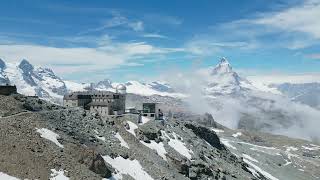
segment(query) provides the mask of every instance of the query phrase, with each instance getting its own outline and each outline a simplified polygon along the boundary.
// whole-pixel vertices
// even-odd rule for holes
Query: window
[[[151,117],[154,117],[156,115],[154,114],[150,114]]]
[[[148,116],[148,114],[143,114],[143,116]]]
[[[155,103],[144,103],[143,106],[143,112],[146,113],[155,113]]]

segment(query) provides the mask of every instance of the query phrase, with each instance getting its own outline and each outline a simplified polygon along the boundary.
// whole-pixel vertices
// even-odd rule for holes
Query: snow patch
[[[2,172],[0,172],[0,180],[20,180],[18,178],[14,177]]]
[[[182,141],[180,140],[179,139],[176,133],[174,132],[173,131],[172,136],[175,138],[171,138],[165,131],[161,131],[163,135],[169,139],[169,140],[168,144],[179,153],[187,158],[191,160],[191,159],[193,152],[193,151],[188,149]],[[181,136],[180,139],[182,139]]]
[[[129,129],[126,129],[127,131],[135,136],[136,136],[135,131],[133,130],[138,129],[138,126],[134,123],[130,121],[127,121],[128,125],[129,125]]]
[[[298,149],[298,148],[290,146],[287,147],[285,152],[289,160],[291,160],[292,157],[298,157],[298,155],[296,154],[291,153],[291,151],[297,151]]]
[[[58,171],[54,169],[51,169],[52,174],[51,172],[50,176],[51,176],[50,180],[69,180],[69,178],[64,175],[64,170],[60,170]]]
[[[320,147],[318,146],[312,146],[314,147],[306,146],[302,146],[302,148],[307,150],[312,151],[320,150]]]
[[[107,139],[104,137],[96,135],[95,137],[100,140],[103,141],[105,141]]]
[[[222,139],[220,139],[223,144],[229,148],[231,148],[235,150],[237,150],[237,148],[230,144],[230,141],[226,139],[220,138]]]
[[[242,154],[243,158],[247,159],[251,161],[259,163],[257,162],[259,161],[246,154]]]
[[[237,137],[242,135],[242,133],[241,132],[237,132],[237,133],[231,135],[236,138],[237,138]]]
[[[126,174],[137,180],[142,180],[140,179],[147,180],[153,180],[153,179],[148,173],[143,170],[143,168],[139,162],[140,161],[135,160],[125,159],[123,157],[119,156],[114,159],[109,156],[103,156],[104,160],[114,168],[118,171],[119,174]]]
[[[59,135],[54,132],[50,130],[45,128],[41,128],[41,129],[36,128],[36,132],[40,133],[40,137],[44,138],[54,143],[61,148],[63,148],[63,145],[59,143],[60,142],[56,139],[59,138]]]
[[[249,167],[246,168],[257,178],[260,178],[260,174],[254,169]]]
[[[164,144],[162,142],[158,143],[157,143],[153,140],[151,140],[150,143],[148,143],[141,141],[140,142],[144,145],[151,149],[155,150],[159,156],[160,156],[165,160],[167,161],[166,156],[167,153],[164,147]]]
[[[143,116],[141,116],[141,124],[144,124],[150,121],[151,119],[147,117]]]
[[[117,132],[114,136],[115,137],[120,141],[120,145],[129,149],[130,148],[126,141],[123,139],[121,135]]]
[[[263,170],[259,167],[254,164],[246,159],[244,159],[244,162],[248,164],[248,165],[252,167],[257,171],[259,172],[264,176],[270,179],[271,180],[279,180],[279,179],[273,176],[269,173]]]
[[[213,128],[210,129],[216,133],[223,133],[224,131],[224,130]]]

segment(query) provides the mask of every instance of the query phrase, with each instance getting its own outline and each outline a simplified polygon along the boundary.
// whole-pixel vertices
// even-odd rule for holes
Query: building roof
[[[87,105],[90,106],[105,106],[103,107],[107,106],[110,106],[110,103],[106,102],[91,102]]]
[[[113,95],[125,96],[122,94],[116,93],[108,91],[85,91],[83,92],[73,92],[69,94],[64,95],[64,99],[67,100],[76,100],[81,98],[78,96],[90,96],[90,98],[95,99],[113,99],[114,97]]]
[[[78,94],[76,93],[70,93],[72,94],[68,94],[64,95],[63,99],[66,100],[77,100],[78,98]]]

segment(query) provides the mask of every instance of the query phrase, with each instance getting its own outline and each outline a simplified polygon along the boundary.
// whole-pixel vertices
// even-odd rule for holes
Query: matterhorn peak
[[[220,61],[220,64],[229,64],[228,60],[224,57],[222,57]]]
[[[211,74],[222,74],[234,72],[232,70],[232,68],[230,64],[227,59],[223,57],[222,59],[221,57],[220,63],[216,65],[216,67],[212,70]]]

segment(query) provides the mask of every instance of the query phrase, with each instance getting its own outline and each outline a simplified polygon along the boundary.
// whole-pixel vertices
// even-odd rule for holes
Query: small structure
[[[15,94],[17,93],[17,89],[15,85],[11,85],[5,84],[7,85],[0,85],[0,95],[4,95],[9,96],[7,95]]]
[[[162,120],[163,118],[163,113],[159,107],[159,104],[155,103],[143,103],[142,106],[142,112],[141,112],[143,116],[148,117],[152,119],[158,120]]]
[[[121,84],[116,87],[116,92],[102,91],[97,91],[79,92],[75,92],[64,96],[64,106],[69,107],[82,107],[85,109],[90,110],[90,112],[95,112],[102,116],[113,115],[120,115],[125,113],[126,88],[124,85]]]
[[[130,114],[139,114],[140,112],[134,107],[128,107],[127,109],[126,107],[125,113]]]

